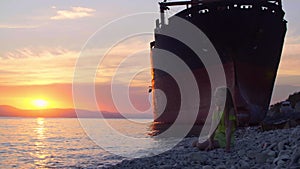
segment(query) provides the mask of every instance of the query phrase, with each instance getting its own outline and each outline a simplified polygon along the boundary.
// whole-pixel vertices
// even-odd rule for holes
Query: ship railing
[[[215,6],[224,7],[224,9],[230,9],[230,5],[231,7],[233,4],[233,8],[250,9],[252,9],[254,5],[262,7],[261,8],[261,10],[268,10],[271,4],[271,6],[273,6],[272,12],[275,13],[275,7],[283,12],[282,9],[282,0],[231,0],[200,0],[180,1],[166,2],[166,0],[163,2],[159,2],[161,15],[160,17],[161,23],[157,22],[156,24],[157,29],[160,25],[162,26],[166,25],[166,22],[165,11],[171,9],[168,7],[175,6],[186,6],[186,8],[190,8],[196,6],[198,6],[207,7],[202,9],[199,13],[208,13],[209,11],[208,7],[211,6]]]

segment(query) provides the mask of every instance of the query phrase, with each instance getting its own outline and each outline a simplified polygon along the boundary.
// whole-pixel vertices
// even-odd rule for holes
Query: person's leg
[[[200,150],[205,150],[209,145],[208,139],[207,141],[206,141],[202,143],[197,142],[196,147]]]
[[[195,140],[192,144],[193,147],[196,147],[198,142],[198,140]]]
[[[220,148],[220,145],[218,141],[216,140],[214,140],[213,143],[215,145],[213,145],[215,149],[218,148]]]
[[[200,150],[205,150],[209,145],[209,144],[208,140],[202,143],[199,143],[197,139],[196,141],[194,141],[192,145],[194,146],[192,147],[196,147]],[[220,146],[217,140],[214,140],[213,143],[213,147],[216,148],[220,148]]]

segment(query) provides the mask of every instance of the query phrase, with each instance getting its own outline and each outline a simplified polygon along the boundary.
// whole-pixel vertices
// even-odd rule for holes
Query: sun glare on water
[[[48,102],[48,101],[41,99],[36,99],[38,100],[34,100],[32,101],[33,107],[34,105],[37,109],[38,108],[42,109],[47,107],[49,103]]]

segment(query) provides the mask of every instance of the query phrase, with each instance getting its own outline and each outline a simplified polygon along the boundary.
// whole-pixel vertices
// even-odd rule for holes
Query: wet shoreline
[[[174,148],[162,154],[156,156],[130,160],[125,160],[118,164],[108,168],[166,168],[164,169],[173,168],[192,168],[215,169],[225,169],[229,168],[234,169],[261,168],[300,168],[300,126],[288,129],[272,130],[263,132],[257,127],[252,127],[239,129],[235,134],[236,136],[235,146],[232,148],[230,153],[226,153],[223,149],[217,149],[207,152],[199,151],[198,149],[191,146],[193,141],[197,139],[196,137],[186,138]]]

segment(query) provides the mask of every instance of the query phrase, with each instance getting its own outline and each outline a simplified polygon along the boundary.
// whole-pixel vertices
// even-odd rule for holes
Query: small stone
[[[268,147],[266,147],[270,150],[275,150],[277,147],[277,143],[274,143],[272,144]]]
[[[241,157],[245,155],[246,153],[246,151],[242,149],[238,151],[238,155]]]
[[[227,166],[231,166],[232,163],[231,160],[225,160],[225,165]]]
[[[242,159],[239,163],[240,167],[239,169],[249,169],[250,167],[249,163],[243,160]]]
[[[279,157],[281,160],[289,160],[290,158],[290,156],[288,155],[283,155]]]
[[[290,169],[299,169],[300,168],[300,164],[292,164],[294,165],[290,165],[289,168]]]
[[[266,161],[267,163],[272,164],[275,158],[276,157],[269,157]]]
[[[267,152],[267,155],[270,157],[275,157],[276,156],[276,152],[274,151],[271,151]]]
[[[170,169],[174,168],[170,165],[161,165],[159,166],[158,167],[158,168],[165,169]]]
[[[300,149],[297,149],[293,152],[291,160],[291,164],[300,164]]]
[[[285,161],[282,160],[278,160],[277,165],[280,166],[281,166],[285,165]]]
[[[214,168],[208,165],[205,166],[203,166],[202,169],[212,169]]]
[[[273,160],[273,164],[275,164],[276,166],[278,159],[279,161],[279,157],[278,157]]]
[[[228,168],[224,165],[219,165],[214,169],[226,169]]]
[[[237,167],[235,166],[231,166],[230,169],[237,169]]]
[[[300,132],[299,128],[294,128],[292,132],[291,133],[290,138],[293,139],[298,138],[300,136]]]
[[[254,150],[249,150],[247,153],[247,157],[251,159],[255,158],[255,157],[257,153],[258,152],[252,151]]]
[[[178,163],[175,163],[172,167],[172,168],[176,168],[179,167]]]
[[[278,157],[285,155],[289,155],[293,152],[287,150],[283,150],[279,152]]]
[[[256,158],[255,156],[256,163],[263,164],[261,163],[265,163],[269,156],[265,153],[257,153]]]
[[[207,155],[200,152],[195,152],[197,153],[191,153],[190,157],[191,161],[197,161],[201,163],[205,163],[208,159]]]
[[[282,141],[278,143],[278,150],[280,151],[284,150],[284,146],[285,142],[283,141]]]
[[[286,164],[286,163],[289,158],[288,157],[290,156],[284,155],[283,156],[275,158],[273,162],[273,164],[278,165],[276,166],[281,166]]]

